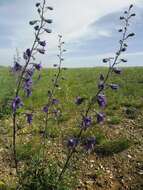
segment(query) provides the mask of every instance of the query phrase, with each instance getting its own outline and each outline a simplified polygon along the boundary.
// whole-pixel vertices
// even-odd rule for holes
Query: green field
[[[141,151],[142,147],[143,111],[143,68],[124,68],[121,76],[113,74],[110,79],[109,83],[116,83],[120,85],[119,91],[112,91],[111,89],[107,89],[106,94],[108,102],[108,106],[105,110],[106,118],[105,124],[101,126],[96,124],[96,117],[91,129],[90,129],[83,134],[82,138],[90,136],[96,136],[97,140],[97,145],[94,152],[88,155],[83,150],[79,150],[80,154],[76,154],[72,161],[74,162],[76,158],[80,158],[74,166],[75,172],[72,173],[73,168],[72,164],[69,169],[74,178],[76,174],[78,176],[76,184],[79,188],[72,187],[71,189],[82,190],[88,189],[103,190],[108,190],[110,185],[111,190],[125,189],[125,184],[132,190],[140,190],[143,186],[141,178],[142,178],[142,155]],[[74,136],[78,133],[79,129],[77,125],[80,118],[79,111],[86,108],[86,103],[78,108],[75,104],[75,97],[79,96],[87,98],[90,98],[96,94],[97,90],[97,83],[100,73],[107,73],[107,68],[82,68],[80,69],[72,69],[64,70],[62,75],[65,79],[60,81],[60,88],[57,88],[55,98],[59,98],[59,107],[62,111],[62,115],[58,120],[50,119],[48,124],[47,151],[47,156],[50,161],[54,159],[53,163],[59,162],[61,166],[67,153],[66,142],[68,138]],[[52,69],[45,69],[41,72],[42,77],[40,81],[37,81],[37,76],[35,76],[35,83],[33,87],[33,95],[28,99],[24,97],[22,91],[21,94],[25,106],[19,111],[20,126],[17,149],[18,159],[22,162],[30,158],[30,155],[38,151],[40,140],[39,132],[42,128],[44,124],[44,115],[41,110],[46,103],[48,90],[50,90],[52,85],[52,78],[57,71]],[[8,164],[10,161],[8,151],[10,148],[12,127],[10,103],[14,93],[15,85],[15,77],[10,74],[9,69],[0,67],[0,72],[0,154],[0,168],[2,168],[0,172],[0,183],[3,183],[10,187],[15,185],[15,181],[10,172],[10,168]],[[28,126],[23,115],[26,110],[34,110],[34,120],[32,126]],[[94,108],[98,110],[98,105]],[[94,115],[92,112],[92,116],[94,119]],[[7,156],[7,160],[3,158]],[[22,141],[21,145],[18,144]]]

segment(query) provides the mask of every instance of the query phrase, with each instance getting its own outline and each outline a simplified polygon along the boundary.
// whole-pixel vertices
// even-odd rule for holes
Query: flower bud
[[[36,3],[36,5],[34,6],[39,7],[40,5],[40,3]]]
[[[49,6],[46,8],[52,11],[53,9],[53,7]]]
[[[52,30],[50,29],[44,29],[44,31],[48,33],[52,33]]]
[[[44,19],[45,22],[49,24],[53,23],[53,20],[51,19]]]
[[[30,25],[34,25],[39,21],[35,20],[32,20],[34,21],[30,21],[29,23]]]

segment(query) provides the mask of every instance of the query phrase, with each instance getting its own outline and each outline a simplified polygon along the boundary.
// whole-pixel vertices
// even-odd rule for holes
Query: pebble
[[[138,174],[143,175],[143,170],[139,170],[141,171],[138,171]]]
[[[95,166],[92,164],[89,166],[92,168]]]
[[[132,156],[128,154],[127,157],[131,159],[132,157]]]

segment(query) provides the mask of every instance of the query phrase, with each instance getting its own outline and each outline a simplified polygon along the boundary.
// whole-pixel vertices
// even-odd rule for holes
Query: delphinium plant
[[[57,56],[59,60],[58,64],[54,64],[53,67],[56,68],[57,72],[56,73],[52,79],[52,85],[51,90],[48,90],[48,98],[47,103],[43,108],[43,112],[45,113],[45,117],[44,128],[42,141],[43,147],[43,158],[45,158],[46,146],[46,139],[48,135],[47,133],[48,125],[48,120],[53,117],[56,118],[60,117],[61,113],[61,109],[59,109],[59,99],[57,99],[56,95],[57,89],[60,89],[60,81],[65,79],[64,78],[62,75],[62,72],[65,68],[62,67],[62,64],[64,60],[64,54],[66,51],[66,49],[64,49],[64,45],[65,43],[62,38],[62,35],[58,35],[59,40],[58,45],[59,54]]]
[[[40,134],[41,138],[39,150],[36,151],[31,157],[30,161],[26,162],[25,166],[22,172],[20,177],[22,184],[19,184],[19,189],[24,190],[34,189],[37,190],[43,190],[47,189],[56,190],[56,189],[60,190],[66,190],[69,188],[65,185],[67,185],[67,181],[65,181],[61,182],[57,187],[56,181],[58,174],[58,167],[55,159],[51,161],[49,157],[47,157],[47,150],[48,152],[47,143],[47,139],[49,140],[50,136],[48,133],[49,121],[52,119],[58,119],[61,115],[62,113],[60,107],[60,101],[57,97],[57,91],[61,89],[60,81],[65,80],[65,79],[62,74],[63,70],[65,70],[65,68],[61,66],[64,60],[64,54],[66,51],[64,48],[64,42],[62,39],[62,35],[58,35],[59,39],[58,47],[59,51],[59,54],[57,55],[59,60],[58,64],[53,65],[54,69],[54,73],[55,73],[52,78],[52,84],[49,88],[48,92],[47,103],[45,103],[42,109],[42,116],[44,113],[44,122],[43,129],[40,129]],[[40,112],[39,114],[41,114],[41,109]]]
[[[117,51],[115,52],[115,56],[102,59],[104,63],[108,63],[109,65],[108,71],[106,75],[100,74],[98,85],[98,89],[94,96],[90,99],[86,99],[80,96],[77,97],[75,102],[77,106],[78,106],[82,105],[86,100],[87,102],[88,103],[84,105],[87,105],[81,113],[81,118],[80,122],[77,126],[81,129],[80,130],[76,137],[74,136],[75,137],[69,139],[67,145],[69,150],[68,153],[65,163],[61,171],[57,180],[57,184],[58,183],[63,180],[62,179],[67,169],[68,169],[69,163],[74,155],[78,150],[77,148],[81,145],[83,145],[82,139],[82,135],[85,131],[89,130],[92,125],[93,121],[93,117],[92,116],[95,111],[96,107],[96,105],[98,105],[100,111],[96,110],[96,122],[99,124],[103,123],[105,119],[105,116],[104,109],[107,105],[106,89],[117,90],[118,90],[119,86],[118,84],[113,83],[109,83],[109,79],[113,73],[117,75],[119,75],[122,73],[122,69],[117,65],[120,63],[126,63],[127,61],[126,59],[122,57],[122,53],[126,52],[128,47],[128,40],[136,34],[128,32],[128,27],[129,29],[131,19],[136,15],[132,11],[133,5],[130,5],[128,10],[124,12],[123,16],[119,17],[122,22],[122,26],[118,31],[121,35],[121,39],[119,42],[119,47]],[[93,137],[88,137],[84,142],[84,146],[88,152],[89,151],[92,150],[96,145],[96,137],[91,136]]]
[[[12,110],[13,130],[13,137],[12,142],[13,140],[13,147],[12,145],[13,151],[13,155],[14,163],[17,175],[19,174],[19,164],[17,158],[17,154],[16,145],[17,141],[18,119],[18,114],[20,111],[20,107],[21,109],[24,105],[23,98],[23,91],[27,98],[31,96],[32,95],[33,77],[35,71],[41,72],[39,71],[43,68],[42,67],[41,63],[37,63],[36,59],[36,55],[38,54],[42,54],[42,55],[46,53],[46,45],[47,43],[45,39],[45,34],[48,34],[52,32],[48,25],[52,23],[52,19],[48,19],[48,11],[52,11],[53,9],[54,8],[48,5],[46,0],[41,0],[41,2],[37,2],[35,6],[36,6],[37,11],[38,15],[38,18],[29,22],[29,24],[33,27],[34,31],[34,39],[31,48],[27,48],[26,50],[23,54],[23,58],[21,59],[18,58],[14,60],[14,65],[12,69],[13,73],[15,73],[17,78],[16,84],[15,93],[14,97],[12,101]],[[31,123],[33,119],[33,114],[27,110],[25,115],[28,123],[31,124]]]

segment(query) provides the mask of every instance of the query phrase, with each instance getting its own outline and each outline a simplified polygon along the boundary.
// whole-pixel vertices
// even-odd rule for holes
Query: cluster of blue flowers
[[[42,40],[42,36],[45,32],[50,33],[51,33],[51,30],[47,27],[49,26],[47,25],[52,23],[52,19],[46,19],[46,11],[48,10],[52,11],[54,7],[46,6],[46,1],[43,1],[43,5],[42,3],[36,3],[36,4],[37,11],[39,15],[39,20],[33,20],[28,23],[32,26],[34,26],[33,27],[35,31],[35,39],[31,49],[29,48],[24,51],[23,55],[24,65],[21,64],[19,59],[14,60],[14,65],[12,69],[12,70],[14,74],[18,74],[18,82],[16,91],[16,95],[12,103],[12,109],[16,114],[16,111],[24,105],[20,97],[19,96],[19,92],[22,88],[26,95],[26,97],[30,97],[32,95],[33,77],[35,71],[41,72],[42,66],[42,64],[40,63],[36,63],[35,60],[36,60],[35,56],[37,53],[44,54],[45,54],[46,49],[45,51],[46,44],[47,44],[45,40]],[[32,114],[27,114],[27,121],[30,125],[32,122]],[[41,77],[40,72],[39,74],[38,81]],[[56,100],[53,100],[53,103],[56,102]]]

